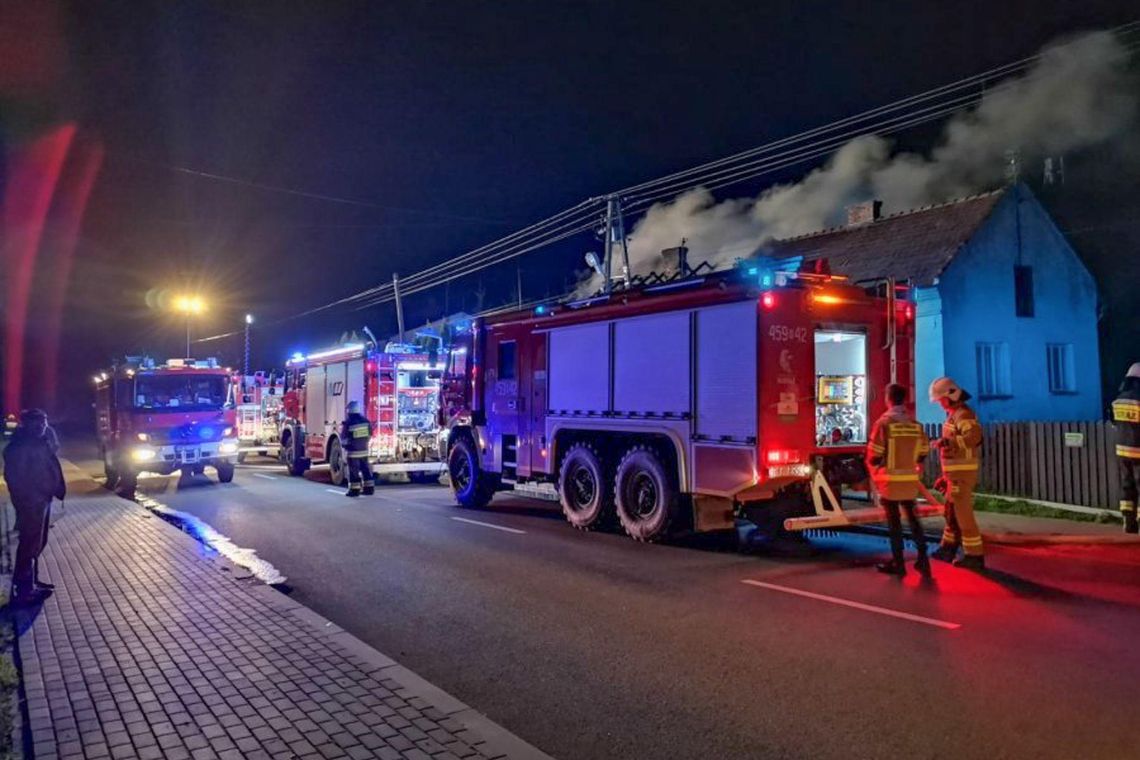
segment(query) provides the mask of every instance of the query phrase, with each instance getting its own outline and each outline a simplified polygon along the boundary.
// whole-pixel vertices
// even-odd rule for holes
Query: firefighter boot
[[[354,483],[344,495],[347,497],[355,498],[361,496],[361,491],[359,486]]]
[[[893,561],[876,564],[876,569],[882,573],[899,577],[904,577],[906,574],[905,564]]]
[[[919,574],[928,579],[932,577],[932,572],[929,558],[924,554],[920,554],[914,564],[915,569]]]
[[[931,553],[931,557],[937,560],[949,563],[954,562],[957,555],[957,547],[952,545],[942,544],[935,551]]]
[[[967,554],[953,563],[955,567],[969,570],[980,571],[985,571],[984,555],[969,555]]]
[[[374,495],[375,491],[374,482],[372,481],[365,481],[363,488],[363,494],[367,496],[370,495]]]
[[[1137,513],[1134,510],[1133,512],[1125,513],[1124,529],[1125,533],[1136,534],[1140,531],[1140,523],[1138,523]]]

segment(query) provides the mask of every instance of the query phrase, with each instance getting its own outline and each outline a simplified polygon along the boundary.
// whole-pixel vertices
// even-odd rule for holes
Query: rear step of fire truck
[[[825,528],[841,528],[885,521],[885,511],[877,506],[845,510],[822,474],[818,471],[814,474],[811,484],[812,501],[816,514],[802,517],[789,518],[784,521],[784,529],[790,531],[800,531]],[[925,503],[919,503],[916,507],[917,517],[941,516],[943,512],[943,505],[920,482],[918,486],[920,492],[925,499]]]

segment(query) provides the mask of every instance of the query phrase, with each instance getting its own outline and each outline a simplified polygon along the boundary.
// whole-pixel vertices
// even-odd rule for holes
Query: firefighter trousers
[[[367,454],[360,456],[354,456],[350,454],[348,460],[349,492],[358,492],[373,493],[375,484],[373,471]]]
[[[36,579],[38,558],[46,546],[50,524],[51,498],[46,501],[30,504],[14,504],[16,515],[16,529],[18,533],[18,545],[13,565],[13,586],[18,591],[31,589]]]
[[[941,540],[941,547],[956,550],[960,545],[967,555],[984,556],[983,542],[973,509],[973,495],[977,480],[977,474],[973,472],[955,474],[947,479],[949,492],[945,510],[946,525]]]
[[[1128,513],[1136,515],[1137,511],[1138,489],[1138,479],[1140,479],[1140,459],[1124,457],[1118,457],[1118,464],[1121,492],[1120,510],[1126,517]]]
[[[886,512],[890,534],[890,544],[894,562],[900,566],[904,563],[903,535],[900,511],[905,512],[911,531],[912,539],[916,546],[918,557],[926,557],[927,550],[924,532],[922,526],[915,513],[915,501],[911,500],[897,501],[883,499],[882,504]]]

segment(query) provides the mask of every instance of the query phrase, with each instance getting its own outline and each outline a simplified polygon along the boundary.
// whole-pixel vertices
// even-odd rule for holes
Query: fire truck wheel
[[[479,509],[488,505],[493,497],[496,483],[493,477],[482,470],[474,441],[467,435],[459,435],[452,445],[448,457],[448,471],[453,492],[459,505],[466,508]]]
[[[588,443],[577,443],[570,448],[562,462],[559,473],[559,493],[563,512],[568,522],[580,530],[591,530],[601,527],[613,510],[613,491],[598,455]]]
[[[240,464],[244,464],[247,456],[245,452],[240,452],[237,457],[237,462]]]
[[[133,497],[135,493],[137,485],[138,473],[127,470],[120,473],[116,490],[118,494],[128,497]]]
[[[103,455],[104,463],[104,470],[106,479],[105,486],[108,490],[114,490],[119,480],[119,473],[115,468],[108,454],[104,451]]]
[[[618,517],[627,534],[639,541],[653,542],[665,538],[677,513],[678,495],[674,479],[667,471],[654,451],[645,446],[634,446],[624,455],[618,468],[615,480],[615,498]]]
[[[295,446],[292,437],[291,433],[286,433],[282,440],[280,456],[290,475],[295,476],[303,476],[307,468],[307,460],[302,456],[298,446]]]
[[[330,445],[328,458],[331,483],[336,486],[343,486],[347,479],[347,461],[344,455],[339,439],[334,438]]]
[[[225,463],[218,463],[216,467],[219,483],[229,483],[233,480],[235,472],[235,465],[227,462]]]

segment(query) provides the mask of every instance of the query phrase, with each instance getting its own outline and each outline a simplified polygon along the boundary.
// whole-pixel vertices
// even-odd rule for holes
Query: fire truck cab
[[[283,402],[284,412],[280,435],[281,459],[292,475],[302,475],[314,462],[328,462],[333,484],[343,485],[347,478],[347,462],[340,436],[348,402],[357,401],[375,429],[369,450],[377,473],[405,472],[414,480],[438,480],[443,466],[440,460],[438,415],[440,379],[445,365],[431,354],[419,353],[415,346],[389,343],[382,352],[359,342],[305,355],[295,355],[287,364]]]
[[[150,358],[129,357],[126,361],[94,376],[97,435],[108,487],[133,492],[140,472],[167,474],[180,470],[185,474],[203,473],[207,466],[215,468],[220,482],[232,482],[239,446],[234,425],[233,408],[227,403],[230,370],[219,366],[216,360],[171,359],[164,364],[157,364]]]
[[[442,414],[448,431],[447,463],[455,497],[461,506],[481,507],[502,489],[558,500],[569,523],[586,530],[608,524],[615,517],[630,536],[646,542],[661,539],[678,526],[707,531],[733,528],[738,517],[777,533],[797,518],[835,525],[844,524],[840,489],[866,487],[864,451],[871,422],[884,410],[883,387],[892,380],[913,388],[913,306],[892,282],[869,290],[828,274],[780,272],[764,262],[749,261],[732,270],[682,275],[588,299],[479,319],[454,344],[444,382]]]

